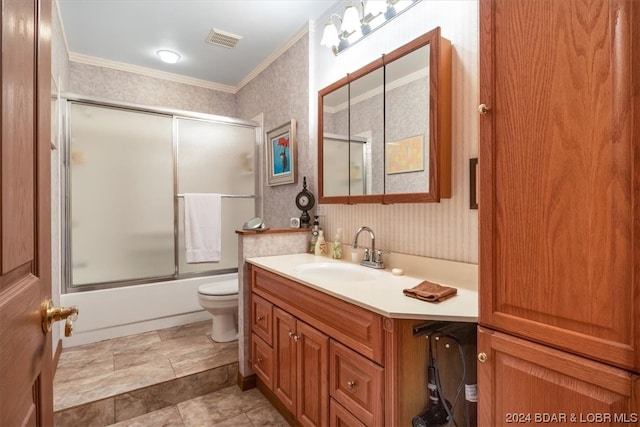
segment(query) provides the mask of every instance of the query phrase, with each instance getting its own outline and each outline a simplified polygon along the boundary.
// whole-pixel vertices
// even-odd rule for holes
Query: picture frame
[[[423,134],[413,136],[385,144],[386,168],[387,175],[405,173],[424,171],[424,138]]]
[[[267,185],[271,186],[287,184],[291,184],[296,182],[297,163],[297,154],[296,121],[292,118],[289,122],[285,123],[267,132],[265,142],[265,155],[266,165]]]
[[[471,158],[469,162],[470,174],[470,209],[478,209],[478,158]]]

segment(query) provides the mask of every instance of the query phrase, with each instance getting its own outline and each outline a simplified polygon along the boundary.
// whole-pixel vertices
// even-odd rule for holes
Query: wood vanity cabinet
[[[532,0],[480,0],[480,198],[479,203],[480,283],[479,382],[479,425],[507,425],[506,414],[518,412],[608,413],[639,412],[638,374],[640,367],[640,113],[640,2],[630,0],[558,1]]]
[[[412,418],[422,410],[428,400],[426,381],[427,349],[425,336],[412,336],[412,327],[426,321],[388,318],[253,265],[249,265],[251,288],[250,300],[251,312],[251,364],[258,378],[258,386],[288,417],[289,421],[303,425],[360,426],[398,426],[411,425]],[[451,368],[452,375],[447,375],[446,360],[443,360],[443,381],[461,373]],[[274,325],[270,328],[263,322],[270,316]],[[453,385],[444,384],[455,391],[459,375]],[[265,330],[271,330],[271,335],[265,335]]]
[[[275,367],[273,391],[278,398],[291,413],[295,415],[302,425],[328,425],[328,388],[326,380],[328,373],[327,359],[329,344],[329,337],[294,317],[288,313],[276,307],[274,311],[274,339]]]

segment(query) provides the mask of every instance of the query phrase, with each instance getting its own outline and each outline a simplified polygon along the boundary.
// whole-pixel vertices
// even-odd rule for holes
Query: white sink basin
[[[298,274],[307,278],[316,280],[338,282],[356,282],[374,280],[379,277],[382,273],[378,271],[357,265],[344,263],[317,262],[319,263],[312,263],[302,264],[293,268],[294,273]]]

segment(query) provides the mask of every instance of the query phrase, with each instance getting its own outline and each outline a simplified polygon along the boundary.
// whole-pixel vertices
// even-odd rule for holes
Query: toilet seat
[[[198,293],[208,296],[223,296],[238,295],[238,283],[236,279],[232,281],[228,281],[212,283],[205,284],[198,287]]]

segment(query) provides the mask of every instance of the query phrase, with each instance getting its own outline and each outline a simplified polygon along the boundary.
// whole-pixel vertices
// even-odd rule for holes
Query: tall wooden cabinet
[[[640,413],[638,375],[640,368],[640,30],[640,2],[629,0],[480,0],[480,250],[479,387],[480,391],[479,426],[508,424],[507,414],[517,412],[610,413]]]

